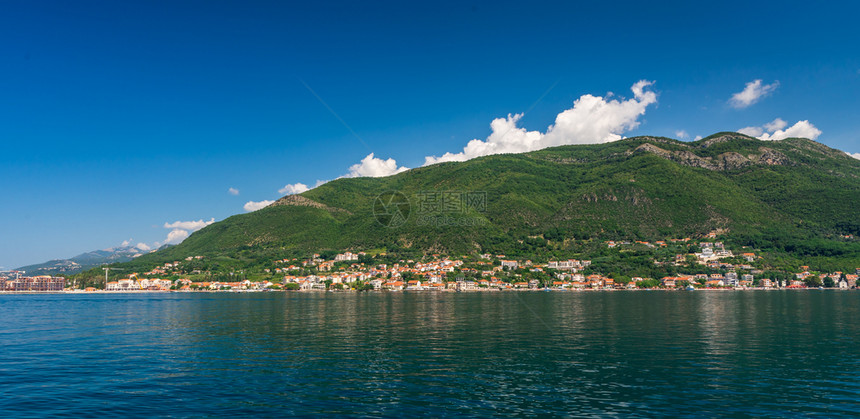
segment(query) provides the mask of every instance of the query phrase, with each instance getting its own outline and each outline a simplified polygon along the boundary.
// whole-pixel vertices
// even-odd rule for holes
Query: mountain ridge
[[[199,230],[178,245],[136,258],[122,267],[141,272],[161,264],[204,255],[207,269],[265,271],[277,260],[346,251],[394,254],[406,259],[439,254],[457,255],[502,254],[512,258],[539,260],[570,257],[590,257],[602,253],[600,243],[612,240],[662,240],[687,237],[702,238],[715,231],[728,244],[762,250],[771,255],[777,265],[808,263],[853,270],[860,261],[860,216],[860,160],[812,140],[796,138],[766,142],[739,133],[721,132],[691,143],[664,137],[635,137],[604,144],[559,146],[525,153],[484,156],[464,162],[446,162],[413,169],[393,176],[378,178],[341,178],[297,195],[287,195],[261,210],[229,217]],[[393,223],[394,216],[378,213],[385,208],[405,208],[403,223]],[[387,197],[389,206],[379,205],[380,197]],[[402,203],[390,200],[398,193]]]
[[[40,263],[20,267],[14,270],[26,272],[31,275],[45,275],[74,274],[101,265],[105,264],[126,262],[149,252],[143,251],[133,246],[118,246],[118,247],[96,250],[83,253],[68,259],[55,259]]]
[[[860,162],[845,153],[807,139],[763,141],[742,134],[723,132],[690,143],[663,137],[635,137],[604,144],[559,146],[526,153],[484,156],[464,162],[446,162],[418,168],[385,178],[341,178],[300,194],[284,196],[269,206],[255,212],[235,215],[197,231],[177,246],[137,258],[135,264],[151,264],[200,255],[247,263],[260,259],[330,250],[376,250],[420,254],[490,252],[527,257],[557,251],[567,238],[579,240],[643,239],[650,240],[692,236],[701,237],[712,231],[726,232],[728,238],[751,245],[775,245],[788,252],[801,247],[804,240],[837,238],[841,235],[860,235],[860,222],[856,216],[860,203]],[[409,210],[402,225],[386,225],[392,218],[380,217],[377,199],[387,193],[399,193],[407,200],[401,205]],[[477,193],[485,199],[480,207],[463,206],[464,193]],[[426,199],[458,196],[447,210]]]

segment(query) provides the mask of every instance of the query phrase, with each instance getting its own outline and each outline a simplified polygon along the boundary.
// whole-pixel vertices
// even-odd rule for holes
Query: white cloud
[[[813,140],[817,139],[822,132],[807,120],[803,120],[797,122],[792,126],[784,130],[777,130],[771,134],[765,133],[758,139],[765,140],[781,140],[787,138],[792,138],[796,137],[803,138],[807,138]]]
[[[370,153],[359,163],[352,165],[349,169],[349,173],[345,177],[383,177],[392,175],[403,172],[410,169],[405,167],[397,167],[396,161],[392,158],[385,160],[374,157],[374,153]]]
[[[764,132],[764,129],[761,127],[745,127],[738,130],[736,131],[739,133],[747,135],[753,137],[757,137],[761,136]]]
[[[348,173],[336,179],[346,178],[367,177],[382,177],[394,175],[409,170],[407,167],[398,167],[395,159],[391,158],[386,159],[376,158],[374,153],[370,153],[358,163],[351,166]],[[288,184],[277,191],[282,194],[298,194],[320,186],[331,180],[317,180],[313,188],[301,183]],[[258,202],[250,201],[244,205],[246,211],[255,211],[275,201],[262,201]]]
[[[202,228],[214,223],[214,218],[212,218],[208,221],[199,220],[195,221],[178,221],[171,223],[165,223],[163,228],[174,229],[179,229],[188,230],[192,232],[196,231]]]
[[[265,200],[261,201],[249,201],[245,203],[243,207],[245,211],[250,212],[256,211],[265,207],[275,202],[270,200]]]
[[[860,159],[860,153],[845,153],[852,157],[856,159]]]
[[[698,141],[702,139],[703,137],[701,135],[697,135],[693,140],[694,141]]]
[[[684,130],[679,130],[675,132],[676,137],[677,137],[680,139],[684,139],[689,138],[689,134]]]
[[[287,184],[282,188],[278,190],[279,193],[292,195],[293,194],[298,194],[309,190],[308,186],[304,184],[300,183],[293,184]]]
[[[169,232],[165,241],[163,244],[179,244],[189,236],[189,232],[185,230],[181,229],[174,229]]]
[[[152,247],[158,248],[165,244],[176,244],[180,243],[192,233],[214,223],[215,221],[213,217],[209,221],[205,221],[202,219],[195,221],[176,221],[172,223],[166,223],[162,226],[167,229],[171,229],[164,242],[155,242]],[[143,243],[138,243],[135,247],[142,251],[147,251],[152,250],[150,246]]]
[[[141,251],[147,251],[151,250],[151,247],[145,243],[139,242],[141,243],[133,244],[134,241],[133,238],[128,238],[130,239],[125,240],[121,243],[119,247],[125,248],[131,246],[131,247]],[[157,245],[158,243],[159,242],[154,243]]]
[[[506,118],[497,118],[490,123],[492,133],[485,140],[471,140],[461,153],[445,153],[442,157],[429,156],[425,158],[425,165],[446,161],[462,161],[481,156],[504,153],[520,153],[558,145],[599,143],[620,140],[622,133],[636,128],[640,124],[638,120],[648,106],[657,102],[657,94],[645,89],[654,83],[642,79],[630,88],[635,97],[627,100],[619,99],[608,100],[613,95],[609,93],[606,98],[587,94],[574,101],[573,107],[564,111],[556,116],[555,123],[549,127],[545,133],[531,131],[515,126],[523,114],[510,115]],[[401,173],[410,169],[398,165],[393,158],[383,159],[375,157],[375,153],[370,153],[358,163],[350,166],[348,173],[340,178],[370,177],[383,177]],[[296,194],[312,189],[304,183],[287,184],[277,192],[283,194]],[[267,200],[258,202],[250,201],[243,205],[246,211],[254,211],[273,203]],[[329,181],[318,180],[314,188]]]
[[[228,189],[228,193],[232,195],[237,196],[239,195],[239,190],[235,188],[231,187]]]
[[[772,84],[766,85],[762,85],[762,79],[757,79],[746,84],[744,89],[740,92],[733,94],[729,101],[729,104],[736,109],[741,109],[750,106],[758,101],[763,97],[768,95],[774,91],[779,86],[779,82],[775,80]]]
[[[134,239],[130,238],[126,240],[125,240],[121,243],[121,247],[128,247],[130,246],[137,249],[138,250],[142,251],[147,252],[151,250],[151,247],[145,243],[142,243],[142,242],[132,245]],[[158,245],[158,241],[154,244]]]
[[[746,127],[739,130],[737,132],[767,141],[773,141],[796,137],[814,140],[818,138],[822,132],[807,120],[802,120],[797,122],[789,128],[783,130],[788,124],[783,120],[778,118],[771,122],[766,124],[761,127]]]
[[[773,131],[781,130],[787,126],[787,122],[783,120],[780,118],[776,118],[775,120],[771,122],[764,125],[763,128],[768,132],[775,132]]]
[[[449,161],[463,161],[482,156],[506,153],[521,153],[558,145],[603,143],[622,139],[621,134],[639,126],[639,117],[643,115],[648,106],[657,102],[656,92],[645,90],[654,82],[642,80],[630,87],[635,97],[627,100],[619,100],[586,94],[574,101],[573,107],[558,114],[554,124],[549,127],[545,134],[538,131],[531,131],[515,126],[523,114],[510,114],[505,118],[497,118],[491,122],[491,134],[484,140],[472,139],[460,153],[446,153],[440,157],[432,156],[425,157],[425,165]]]

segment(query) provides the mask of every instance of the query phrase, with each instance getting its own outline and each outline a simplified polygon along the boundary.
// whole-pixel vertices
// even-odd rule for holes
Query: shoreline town
[[[809,266],[801,266],[797,272],[786,273],[780,278],[769,277],[768,272],[753,266],[761,257],[749,251],[736,256],[720,242],[698,242],[699,251],[691,254],[677,254],[672,263],[681,270],[686,266],[709,270],[711,273],[680,274],[655,278],[604,275],[592,272],[590,260],[551,260],[544,263],[534,263],[530,260],[507,259],[504,255],[481,255],[474,260],[451,259],[437,256],[426,262],[403,260],[390,264],[376,263],[364,253],[343,252],[327,260],[315,254],[309,259],[284,259],[272,261],[272,268],[263,269],[268,278],[253,280],[244,278],[244,271],[230,272],[230,276],[242,279],[229,281],[209,280],[211,273],[192,268],[205,257],[196,256],[165,264],[144,273],[131,273],[118,280],[108,280],[107,273],[102,287],[82,287],[74,280],[48,275],[26,276],[24,272],[12,271],[0,272],[0,293],[119,292],[216,292],[321,291],[435,291],[441,292],[650,290],[762,290],[785,289],[857,289],[860,285],[860,267],[852,273],[810,271]],[[652,247],[666,246],[665,242],[609,242],[607,248],[629,245]]]

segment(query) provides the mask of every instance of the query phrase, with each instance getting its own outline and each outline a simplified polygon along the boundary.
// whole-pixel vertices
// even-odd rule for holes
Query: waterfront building
[[[66,279],[62,277],[42,276],[35,276],[33,277],[23,277],[14,279],[7,279],[1,284],[4,291],[19,292],[58,292],[63,291]]]

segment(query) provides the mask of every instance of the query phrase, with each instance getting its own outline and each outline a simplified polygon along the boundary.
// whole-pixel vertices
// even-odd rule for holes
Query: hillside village
[[[686,249],[689,253],[678,253],[666,260],[653,259],[653,265],[669,268],[679,273],[656,278],[600,272],[590,260],[576,259],[562,259],[539,262],[510,258],[502,254],[485,254],[455,258],[433,255],[422,260],[402,259],[391,261],[382,254],[372,256],[366,253],[345,252],[323,256],[315,254],[306,259],[288,258],[274,260],[259,272],[236,270],[216,273],[204,269],[207,265],[205,256],[195,256],[163,264],[143,273],[129,273],[120,279],[110,280],[97,286],[79,287],[77,279],[38,277],[22,277],[20,272],[0,273],[0,292],[37,291],[103,291],[114,292],[145,291],[268,291],[285,290],[308,291],[459,291],[554,290],[704,289],[711,290],[742,289],[788,289],[825,288],[849,289],[859,287],[860,267],[851,272],[818,272],[802,265],[794,272],[778,272],[766,270],[760,255],[742,248],[737,254],[718,241],[714,232],[702,240],[678,239],[652,242],[638,241],[605,241],[605,248],[620,252],[632,252],[636,250]]]

